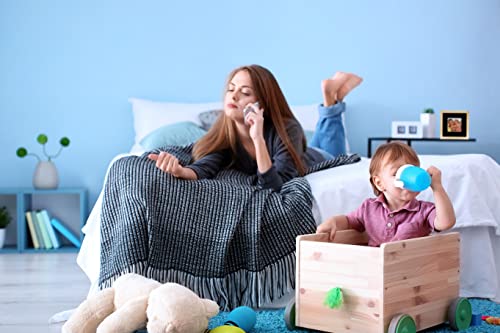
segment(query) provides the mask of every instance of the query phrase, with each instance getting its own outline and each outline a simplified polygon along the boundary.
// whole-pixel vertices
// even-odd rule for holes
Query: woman
[[[320,117],[315,133],[311,143],[316,149],[307,148],[304,133],[300,125],[293,115],[275,78],[270,71],[259,65],[238,67],[229,74],[224,99],[224,111],[206,135],[195,144],[193,150],[194,163],[182,167],[176,157],[166,152],[150,154],[149,158],[155,161],[158,168],[176,177],[191,180],[211,178],[224,168],[231,167],[249,174],[258,174],[258,186],[279,191],[283,183],[297,176],[303,176],[307,167],[344,152],[345,148],[339,146],[338,142],[344,142],[345,136],[341,122],[341,113],[346,109],[342,99],[363,80],[353,74],[339,72],[331,79],[323,80],[322,85],[324,103],[319,107]],[[253,112],[243,112],[247,108]],[[258,102],[259,107],[253,104]]]
[[[229,310],[241,305],[258,307],[282,296],[293,289],[295,266],[295,240],[297,236],[314,232],[316,225],[312,210],[313,197],[309,183],[303,178],[289,179],[304,174],[308,166],[325,159],[319,152],[306,148],[303,130],[293,115],[273,75],[263,67],[253,65],[235,69],[229,77],[224,98],[224,111],[206,135],[193,146],[167,148],[168,152],[155,151],[147,156],[127,156],[116,161],[109,170],[104,191],[101,218],[101,260],[99,274],[99,287],[107,287],[124,272],[134,272],[159,281],[180,283],[194,291],[201,297],[215,300],[222,309]],[[342,74],[324,82],[325,110],[336,114],[324,114],[330,125],[339,122],[343,104],[336,102],[345,96],[344,86],[353,76]],[[331,167],[357,162],[357,155],[321,163],[319,167]],[[260,104],[249,112],[242,112],[256,103]]]

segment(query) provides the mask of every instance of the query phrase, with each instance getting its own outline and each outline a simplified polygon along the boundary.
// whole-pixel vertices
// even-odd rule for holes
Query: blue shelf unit
[[[43,209],[47,210],[51,218],[54,217],[61,221],[82,241],[84,236],[81,230],[87,219],[87,192],[85,188],[62,188],[47,190],[40,190],[32,188],[0,188],[0,207],[6,206],[12,218],[12,222],[8,226],[6,232],[7,235],[4,247],[0,250],[0,254],[5,253],[42,253],[65,252],[77,252],[80,250],[61,235],[58,237],[62,244],[60,248],[56,249],[35,249],[33,246],[25,215],[25,211],[33,211]]]

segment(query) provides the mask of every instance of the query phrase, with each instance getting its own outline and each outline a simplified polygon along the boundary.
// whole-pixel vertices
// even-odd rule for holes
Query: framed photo
[[[391,138],[423,138],[423,128],[421,123],[417,121],[393,121],[392,124]]]
[[[464,110],[460,110],[450,111],[443,110],[441,113],[440,138],[443,139],[450,139],[465,140],[469,139],[469,112]]]

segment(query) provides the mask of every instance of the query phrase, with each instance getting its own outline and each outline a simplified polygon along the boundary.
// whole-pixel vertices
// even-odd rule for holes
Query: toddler
[[[449,198],[441,182],[441,170],[431,165],[427,170],[431,178],[431,188],[433,192],[435,204],[430,202],[416,200],[418,192],[413,192],[396,186],[395,182],[396,172],[402,165],[409,164],[419,166],[420,162],[416,153],[411,147],[400,142],[391,142],[379,146],[371,160],[369,169],[370,175],[370,182],[377,197],[365,200],[358,209],[346,215],[340,215],[331,217],[318,226],[317,233],[329,233],[329,237],[332,241],[337,230],[355,229],[361,232],[366,230],[369,240],[368,246],[378,246],[383,243],[393,241],[425,236],[429,235],[433,230],[440,231],[449,229],[454,225],[456,220],[454,210]]]

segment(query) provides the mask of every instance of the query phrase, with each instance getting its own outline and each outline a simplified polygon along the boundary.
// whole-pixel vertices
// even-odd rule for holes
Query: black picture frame
[[[441,111],[440,136],[441,139],[450,139],[465,140],[469,139],[469,111],[456,110],[452,111],[443,110]]]

